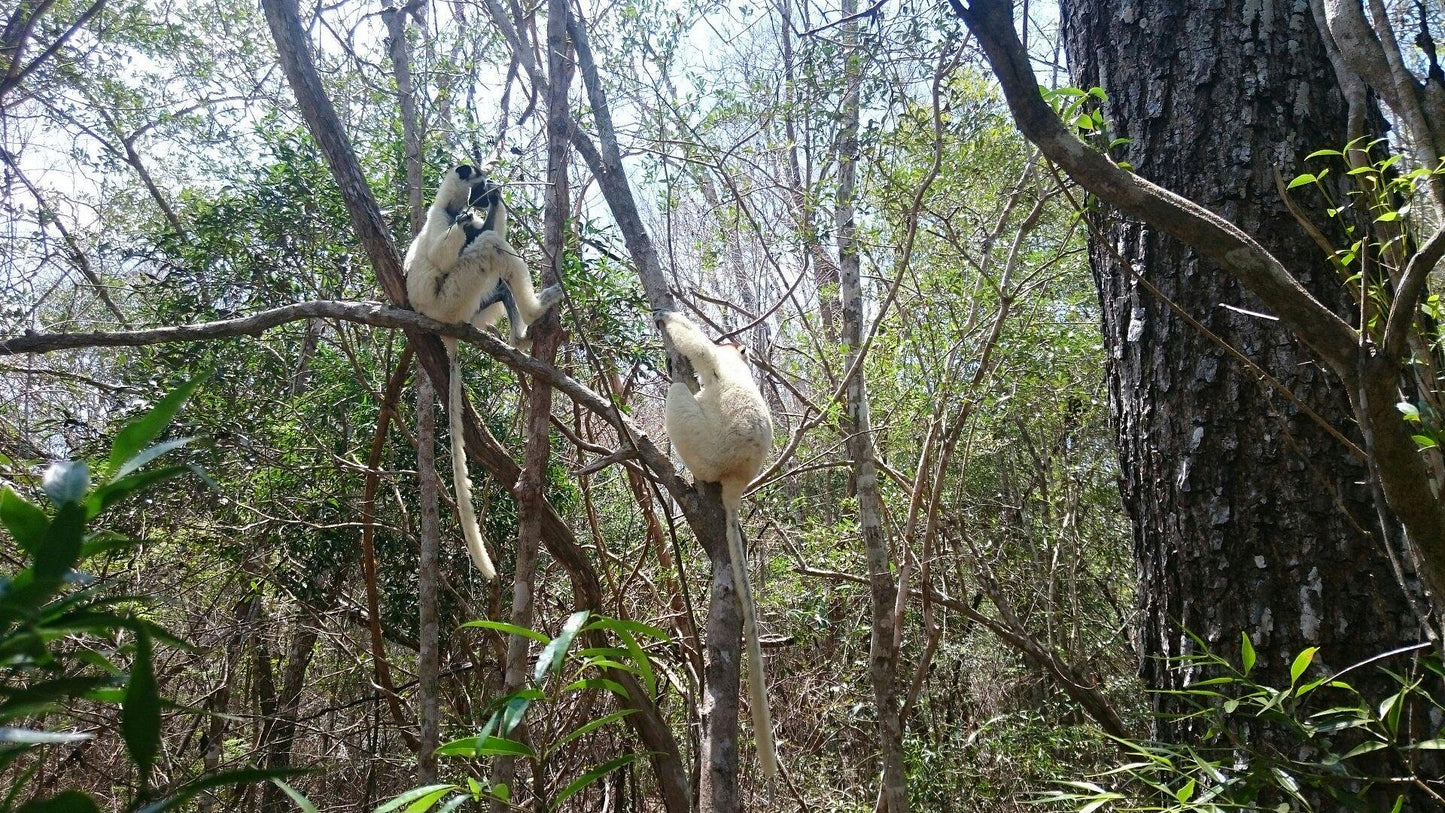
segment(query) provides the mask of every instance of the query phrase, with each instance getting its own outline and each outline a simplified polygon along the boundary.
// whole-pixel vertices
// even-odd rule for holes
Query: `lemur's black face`
[[[472,166],[463,164],[458,166],[455,171],[461,180],[469,180],[479,172]]]

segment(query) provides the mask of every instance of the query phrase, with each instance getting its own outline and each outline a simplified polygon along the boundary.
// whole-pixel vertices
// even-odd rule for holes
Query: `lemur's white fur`
[[[411,305],[417,312],[442,322],[468,322],[481,330],[493,325],[505,314],[509,316],[513,345],[527,346],[527,327],[561,299],[562,290],[557,284],[536,295],[525,263],[507,241],[507,211],[499,193],[495,188],[482,197],[492,198],[485,219],[468,205],[479,197],[474,192],[487,183],[483,174],[471,166],[461,165],[450,169],[442,180],[423,227],[408,248],[405,263],[407,291]],[[450,361],[449,424],[454,483],[463,534],[473,563],[486,579],[497,575],[483,539],[471,499],[471,486],[465,459],[461,411],[462,389],[456,338],[442,337]]]
[[[690,321],[676,312],[662,311],[657,314],[658,321],[676,349],[690,362],[702,388],[694,395],[683,382],[674,380],[668,391],[665,413],[665,428],[679,456],[697,481],[719,482],[726,515],[729,556],[744,623],[744,634],[749,660],[749,696],[760,763],[765,778],[770,781],[777,773],[777,759],[763,671],[763,663],[756,625],[756,609],[746,570],[739,515],[744,489],[759,473],[772,445],[773,434],[770,413],[738,345],[713,343]]]

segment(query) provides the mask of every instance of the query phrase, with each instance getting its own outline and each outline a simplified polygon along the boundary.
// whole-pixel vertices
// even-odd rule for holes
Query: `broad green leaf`
[[[1421,424],[1421,417],[1418,407],[1408,402],[1401,402],[1396,405],[1397,410],[1402,414],[1407,421],[1417,424]]]
[[[1242,640],[1241,645],[1241,658],[1244,674],[1248,675],[1256,661],[1256,654],[1247,631],[1242,631],[1241,636]]]
[[[1343,153],[1339,150],[1327,149],[1321,149],[1307,155],[1305,160],[1311,160],[1323,157],[1343,157]]]
[[[218,787],[249,785],[277,778],[291,777],[308,774],[312,770],[301,768],[271,769],[247,768],[207,776],[183,786],[164,799],[147,805],[139,809],[136,813],[160,813],[184,805],[203,791]]]
[[[624,718],[635,712],[635,709],[624,709],[590,721],[557,739],[550,749],[555,751],[563,745],[611,723]]]
[[[580,631],[590,615],[589,611],[583,610],[571,614],[557,636],[547,644],[539,655],[534,670],[533,679],[538,685],[543,682],[548,671],[560,668],[566,653],[576,635]]]
[[[414,801],[405,809],[405,813],[425,813],[438,803],[443,797],[460,788],[441,788]]]
[[[1196,786],[1196,780],[1192,778],[1174,794],[1176,799],[1182,804],[1188,803],[1193,797]]]
[[[504,801],[511,801],[511,793],[508,784],[503,782],[497,782],[489,790],[490,794]]]
[[[550,643],[551,639],[543,633],[524,627],[504,622],[485,620],[478,620],[460,624],[459,629],[472,627],[489,629],[505,633],[518,635],[533,639],[545,645]]]
[[[579,777],[563,789],[554,799],[552,809],[560,809],[563,802],[583,789],[587,786],[617,769],[636,761],[637,757],[635,754],[627,754],[601,764]]]
[[[277,778],[272,778],[271,781],[285,793],[297,806],[297,808],[305,813],[319,813],[318,809],[309,799],[287,783]]]
[[[49,524],[35,553],[35,573],[39,579],[58,579],[71,569],[79,559],[85,528],[85,513],[81,506],[71,503],[59,507],[54,518]]]
[[[33,555],[41,543],[50,520],[42,509],[25,499],[8,487],[0,488],[0,522],[12,536],[22,549]]]
[[[119,479],[172,450],[183,447],[194,441],[195,436],[179,438],[153,445],[142,451],[123,464],[120,468],[109,476],[112,481]]]
[[[171,422],[176,414],[190,396],[209,375],[208,371],[199,375],[167,394],[146,413],[131,421],[118,432],[112,447],[107,469],[112,477],[117,475],[127,463],[158,437]]]
[[[434,784],[409,790],[393,798],[375,809],[372,813],[390,813],[390,811],[397,810],[439,790],[444,792],[453,789],[459,789],[457,785],[447,784]]]
[[[609,691],[624,699],[629,696],[622,684],[607,678],[588,678],[578,680],[564,688],[564,691],[574,691],[586,689],[597,689]]]
[[[1407,748],[1419,750],[1445,750],[1445,739],[1439,738],[1435,739],[1430,739],[1422,741],[1405,746]]]
[[[503,711],[501,719],[501,733],[505,735],[511,733],[521,721],[532,701],[532,697],[512,697],[507,703]]]
[[[1306,173],[1296,177],[1287,185],[1286,189],[1291,190],[1295,188],[1313,183],[1317,181],[1317,175]]]
[[[128,750],[139,771],[142,788],[148,785],[151,768],[160,745],[161,725],[161,705],[158,687],[154,672],[151,638],[147,631],[140,629],[136,635],[136,656],[130,672],[121,712],[121,730]]]
[[[1318,651],[1318,647],[1309,647],[1299,653],[1293,662],[1290,670],[1291,678],[1291,685],[1293,685],[1307,669],[1312,661],[1314,654]]]
[[[626,631],[640,635],[646,635],[663,642],[671,642],[670,636],[659,628],[637,621],[604,617],[599,617],[587,625],[586,629],[590,630],[597,629],[602,629],[614,631]]]
[[[93,492],[86,501],[87,516],[92,519],[111,506],[139,490],[171,478],[193,471],[191,467],[183,465],[173,465],[136,473],[115,480]]]
[[[617,634],[622,638],[628,649],[632,659],[643,681],[649,696],[656,696],[656,678],[650,659],[631,633],[625,630],[617,630]]]

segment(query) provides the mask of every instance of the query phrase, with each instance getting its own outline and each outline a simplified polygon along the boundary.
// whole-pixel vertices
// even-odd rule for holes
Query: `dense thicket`
[[[1119,741],[1150,730],[1137,653],[1178,655],[1192,633],[1269,685],[1289,686],[1302,648],[1336,669],[1422,634],[1373,535],[1381,527],[1364,466],[1161,303],[1135,293],[1113,254],[1183,268],[1164,291],[1362,445],[1348,405],[1284,333],[1218,304],[1260,309],[1169,238],[1110,217],[1018,130],[976,40],[950,7],[815,5],[504,4],[483,0],[395,5],[22,0],[0,32],[0,131],[5,223],[0,241],[0,573],[0,733],[0,810],[76,790],[115,810],[171,798],[208,810],[371,809],[417,787],[402,809],[735,810],[1016,810],[1118,761]],[[449,497],[444,385],[436,340],[396,305],[399,258],[440,174],[460,160],[487,166],[514,209],[512,240],[537,277],[558,274],[568,295],[527,360],[473,334],[461,345],[474,494],[502,578],[487,583],[469,565]],[[1188,108],[1155,122],[1144,72],[1095,42],[1128,46],[1087,3],[1069,3],[1067,29],[1083,80],[1115,95],[1112,126],[1068,90],[1049,97],[1086,134],[1119,129],[1139,170],[1272,235],[1266,246],[1318,271],[1311,288],[1348,319],[1359,301],[1269,191],[1304,152],[1339,145],[1337,99],[1287,93],[1300,71],[1255,72],[1261,109],[1206,130],[1231,175],[1200,163]],[[742,512],[784,776],[763,788],[739,700],[738,625],[714,490],[673,478],[659,400],[681,367],[652,327],[651,310],[665,305],[747,345],[775,423],[775,453]],[[163,437],[194,439],[165,451],[181,468],[87,520],[92,544],[65,563],[89,575],[26,593],[43,532],[62,538],[66,495],[41,481],[51,460],[90,460],[97,495],[122,466],[100,464],[183,382],[199,382]],[[1307,61],[1310,86],[1330,68],[1300,46],[1310,14],[1292,6],[1261,39],[1269,56]],[[1368,679],[1361,732],[1385,725],[1389,678]],[[1225,756],[1195,776],[1184,766],[1160,781],[1181,806]],[[1124,804],[1149,804],[1150,788],[1126,772],[1101,780]],[[1023,26],[1036,56],[1062,53],[1047,13]],[[85,601],[115,614],[62,626],[56,603]],[[1314,700],[1284,695],[1273,712],[1305,720]],[[1390,756],[1437,732],[1396,727]],[[1145,660],[1146,683],[1176,687],[1165,662]],[[1230,36],[1183,26],[1199,54]],[[146,736],[152,670],[158,747],[147,757]],[[261,331],[236,320],[299,304]],[[189,334],[147,337],[137,330],[204,324]],[[1421,395],[1422,438],[1438,420]]]

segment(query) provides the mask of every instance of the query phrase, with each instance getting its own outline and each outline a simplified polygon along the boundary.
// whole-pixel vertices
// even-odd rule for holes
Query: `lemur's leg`
[[[525,340],[525,325],[522,321],[515,298],[510,288],[504,280],[499,280],[495,288],[482,299],[478,308],[478,315],[483,314],[490,308],[499,303],[505,308],[510,327],[511,337],[514,344]]]

